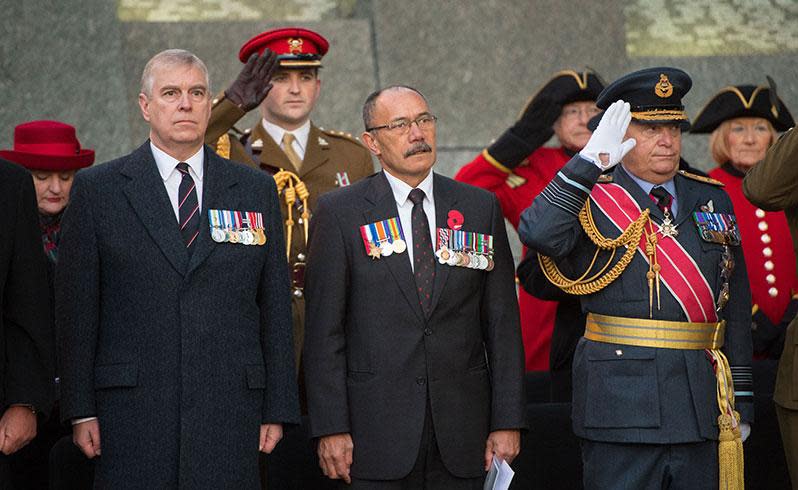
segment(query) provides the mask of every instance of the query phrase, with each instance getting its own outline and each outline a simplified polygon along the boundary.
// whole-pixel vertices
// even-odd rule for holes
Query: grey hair
[[[154,82],[154,77],[153,73],[155,69],[161,66],[189,65],[197,68],[203,73],[209,94],[211,90],[209,76],[207,68],[203,61],[191,52],[181,49],[167,49],[153,56],[146,64],[141,77],[141,92],[148,97],[151,96]]]
[[[426,103],[428,99],[417,89],[413,87],[405,85],[398,84],[388,86],[371,93],[366,99],[362,111],[362,115],[364,124],[366,131],[371,127],[377,98],[385,92],[393,90],[408,90],[417,93]]]

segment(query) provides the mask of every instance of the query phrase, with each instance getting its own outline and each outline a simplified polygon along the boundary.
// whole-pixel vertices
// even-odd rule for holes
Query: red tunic
[[[708,174],[713,178],[725,184],[725,190],[731,198],[740,230],[744,255],[752,296],[752,304],[757,305],[775,326],[781,322],[794,291],[798,291],[798,280],[795,266],[796,260],[791,237],[786,218],[783,212],[766,212],[756,207],[746,199],[742,191],[743,175],[731,167],[724,166],[713,170]]]
[[[508,174],[493,165],[481,154],[458,171],[454,179],[492,191],[497,197],[501,205],[504,217],[517,229],[521,214],[553,178],[556,173],[572,158],[561,148],[540,147],[523,162],[513,170],[513,174],[527,180],[522,184],[513,188],[507,182]],[[539,300],[519,288],[519,305],[527,371],[544,371],[549,369],[549,358],[552,333],[554,325],[557,302]]]

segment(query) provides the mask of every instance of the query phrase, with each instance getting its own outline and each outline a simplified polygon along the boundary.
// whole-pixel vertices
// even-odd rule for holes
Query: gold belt
[[[724,345],[725,329],[725,320],[715,323],[683,322],[619,317],[588,313],[584,337],[590,340],[601,342],[646,347],[698,350],[703,349],[719,349]]]

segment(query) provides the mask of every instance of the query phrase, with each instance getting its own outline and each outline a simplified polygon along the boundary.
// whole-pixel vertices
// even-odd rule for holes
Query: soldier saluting
[[[597,488],[743,488],[742,441],[749,431],[753,413],[751,378],[750,292],[732,204],[717,181],[679,170],[682,131],[690,126],[681,101],[693,83],[687,73],[676,68],[660,67],[633,72],[613,82],[598,97],[597,106],[606,110],[587,145],[554,178],[522,216],[519,232],[524,243],[546,255],[539,258],[548,278],[567,292],[579,295],[587,318],[584,334],[577,347],[573,369],[573,430],[581,439],[585,489]]]
[[[311,30],[291,27],[265,31],[248,40],[240,49],[239,58],[245,65],[237,78],[225,92],[214,101],[205,141],[231,160],[247,163],[273,174],[278,187],[286,231],[287,258],[292,275],[292,289],[295,355],[299,367],[304,331],[304,270],[307,257],[307,242],[308,222],[319,196],[328,191],[352,183],[374,173],[373,164],[369,151],[349,134],[338,131],[323,130],[312,123],[310,117],[320,94],[321,82],[319,75],[322,57],[328,52],[329,43],[323,36]],[[246,114],[257,107],[262,117],[256,126],[241,133],[232,126]]]

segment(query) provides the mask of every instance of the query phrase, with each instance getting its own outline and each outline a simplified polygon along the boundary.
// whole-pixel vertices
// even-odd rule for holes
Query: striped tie
[[[195,183],[189,172],[189,168],[186,162],[181,162],[177,164],[177,170],[182,174],[182,178],[178,192],[178,203],[180,230],[187,248],[191,251],[191,246],[199,233],[199,206]]]

